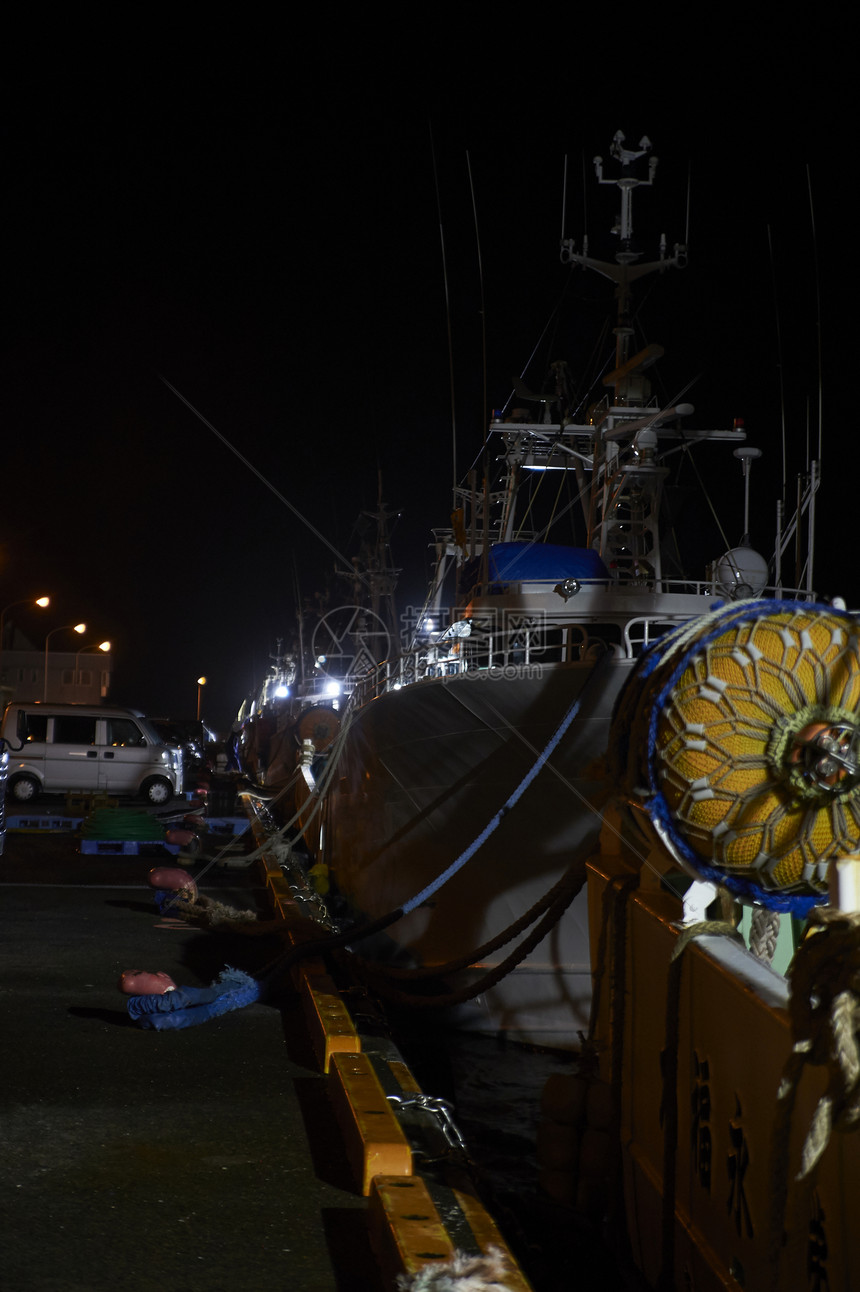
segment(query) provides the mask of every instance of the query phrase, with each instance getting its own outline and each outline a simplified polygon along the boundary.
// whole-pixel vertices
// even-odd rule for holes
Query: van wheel
[[[27,774],[21,774],[12,778],[9,783],[9,793],[14,800],[20,803],[30,802],[37,797],[41,790],[40,784],[36,778]]]
[[[173,797],[173,789],[169,781],[162,777],[155,776],[144,782],[141,788],[141,794],[146,801],[155,805],[162,805]]]

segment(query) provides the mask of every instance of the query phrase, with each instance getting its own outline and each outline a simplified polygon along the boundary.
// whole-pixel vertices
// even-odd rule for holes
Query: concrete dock
[[[3,1151],[0,1155],[0,1212],[3,1218],[2,1279],[8,1292],[160,1289],[164,1292],[229,1292],[242,1287],[300,1292],[389,1292],[398,1276],[454,1251],[433,1223],[433,1207],[406,1143],[377,1129],[391,1112],[366,1102],[378,1087],[381,1057],[364,1053],[320,980],[316,1000],[291,990],[275,1005],[255,1004],[186,1031],[144,1032],[130,1022],[115,981],[124,968],[164,969],[181,985],[208,984],[227,963],[252,970],[272,953],[270,938],[251,939],[162,921],[145,882],[150,856],[81,856],[70,834],[9,833],[0,867],[0,1013],[3,1039],[2,1081]],[[272,913],[272,888],[257,869],[212,870],[203,889],[234,907]],[[470,1198],[451,1192],[475,1250],[500,1241],[491,1221]],[[529,1286],[510,1262],[511,1287]],[[401,1071],[397,1080],[408,1090],[409,1074]]]

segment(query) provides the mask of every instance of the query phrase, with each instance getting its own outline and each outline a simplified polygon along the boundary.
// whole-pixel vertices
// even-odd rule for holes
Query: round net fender
[[[695,872],[772,907],[804,912],[826,895],[829,861],[860,849],[860,626],[851,616],[826,606],[784,601],[749,601],[723,606],[663,637],[645,654],[618,701],[611,737],[610,770],[627,794],[639,797],[680,860]]]

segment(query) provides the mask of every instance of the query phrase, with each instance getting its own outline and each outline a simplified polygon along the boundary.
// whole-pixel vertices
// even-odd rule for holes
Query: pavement
[[[232,1292],[246,1286],[258,1292],[377,1292],[378,1280],[366,1237],[365,1204],[348,1172],[340,1139],[333,1127],[324,1082],[310,1053],[297,999],[287,996],[279,1009],[260,1003],[183,1032],[147,1033],[130,1024],[115,982],[124,968],[166,969],[179,984],[207,984],[227,962],[250,970],[273,950],[267,939],[161,927],[145,879],[150,857],[81,857],[71,836],[10,834],[0,862],[0,1024],[2,1028],[0,1192],[3,1244],[0,1271],[5,1292],[93,1292],[120,1287],[126,1292]],[[211,871],[202,889],[235,907],[266,909],[256,871]]]

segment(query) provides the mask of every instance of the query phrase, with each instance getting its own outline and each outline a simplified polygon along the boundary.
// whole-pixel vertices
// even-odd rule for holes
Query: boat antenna
[[[457,480],[456,459],[456,415],[454,381],[452,333],[452,325],[444,230],[442,219],[439,181],[433,132],[431,123],[429,127],[431,152],[437,208],[445,301],[448,346],[449,380],[451,408],[452,450],[452,492],[456,487]]]
[[[303,610],[298,570],[295,549],[293,549],[292,556],[294,595],[295,610],[299,643],[299,676],[302,684],[305,680],[305,658],[303,624]]]
[[[467,150],[466,157],[472,203],[477,255],[480,295],[480,309],[482,336],[482,420],[484,424],[484,440],[485,446],[489,436],[488,420],[486,414],[488,406],[487,377],[486,317],[482,257],[475,193],[470,156]],[[455,486],[456,484],[456,469],[455,471]]]
[[[732,454],[741,461],[744,487],[744,521],[743,536],[741,540],[741,546],[750,546],[750,527],[749,523],[750,507],[750,481],[752,462],[762,456],[761,450],[753,446],[746,445],[736,448]]]
[[[563,167],[561,238],[562,246],[566,239],[566,213],[568,182],[568,155],[565,153]],[[586,165],[585,154],[583,149],[582,159],[583,181],[581,186],[583,206],[583,223],[585,243],[587,248],[588,203],[587,198],[588,186],[585,181],[586,171]]]
[[[822,460],[823,440],[823,398],[821,332],[821,298],[818,251],[810,168],[808,162],[806,167],[813,248],[813,258],[815,282],[816,306],[817,363],[818,369],[818,456],[819,464]]]
[[[684,247],[689,255],[690,244],[691,211],[692,189],[692,162],[688,166],[687,191],[686,213],[685,226],[685,238]]]
[[[771,228],[768,223],[767,232],[771,271],[776,328],[777,348],[777,360],[779,376],[781,436],[782,454],[782,495],[785,500],[787,485],[787,448],[785,414],[783,355],[782,349],[781,324],[776,286],[776,277]]]
[[[586,178],[586,160],[584,149],[582,155],[582,181],[581,185],[583,210],[583,254],[587,256],[588,250],[588,184]],[[561,231],[561,238],[560,245],[564,246],[566,242],[566,213],[568,182],[568,157],[565,153],[563,169],[562,208]]]

